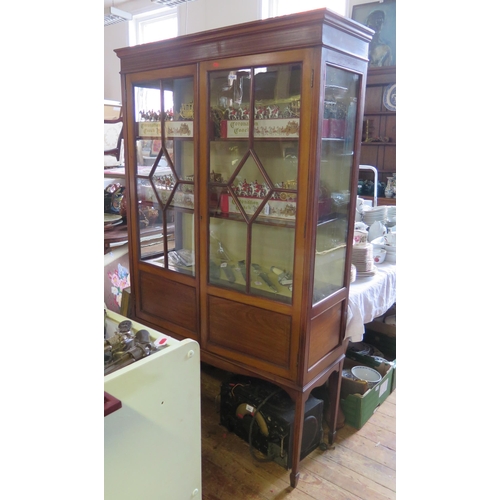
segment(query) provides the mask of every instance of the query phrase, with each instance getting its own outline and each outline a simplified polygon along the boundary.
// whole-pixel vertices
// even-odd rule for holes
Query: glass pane
[[[314,274],[315,278],[314,282],[313,303],[319,302],[341,288],[343,285],[345,262],[346,248],[346,236],[347,226],[343,220],[339,219],[329,221],[319,225],[317,229],[316,249]]]
[[[236,141],[211,141],[210,146],[210,175],[209,173],[210,205],[209,207],[212,213],[222,214],[227,217],[237,218],[241,213],[237,205],[229,193],[229,183],[230,179],[235,177],[245,154],[248,154],[248,145],[247,141],[234,140]]]
[[[163,258],[164,251],[163,228],[163,212],[155,190],[151,181],[147,178],[139,178],[137,189],[139,202],[138,203],[139,233],[140,231],[140,254],[142,259],[155,259],[159,257]]]
[[[324,108],[321,149],[320,175],[318,193],[318,224],[317,228],[313,303],[320,301],[344,286],[345,263],[353,156],[354,137],[359,87],[359,75],[327,65],[324,92]]]
[[[209,186],[210,230],[211,237],[210,254],[210,283],[285,302],[291,302],[292,292],[298,164],[298,147],[300,116],[301,79],[302,69],[300,64],[288,64],[279,66],[238,68],[210,72],[210,101],[213,132],[210,144]]]
[[[145,208],[148,204],[159,213],[154,225],[155,244],[151,245],[152,232],[151,225],[141,228],[141,259],[156,265],[187,274],[194,274],[194,184],[194,136],[193,77],[169,78],[137,84],[135,90],[135,111],[137,126],[137,160],[139,220],[140,224],[145,224],[142,219]]]
[[[213,118],[231,121],[249,120],[250,100],[250,92],[251,70],[247,69],[236,69],[210,72],[210,104]],[[243,131],[235,131],[235,125],[229,126],[225,123],[221,135],[216,137],[238,136],[242,137]],[[237,126],[244,129],[244,123]],[[248,126],[246,129],[246,137],[248,137]]]
[[[277,66],[260,67],[255,69],[255,99],[254,150],[259,163],[268,181],[266,188],[268,194],[264,208],[258,215],[258,220],[264,222],[268,218],[281,226],[285,221],[294,223],[296,212],[297,178],[298,170],[298,144],[300,120],[301,64],[286,64]]]
[[[167,210],[168,226],[175,228],[170,234],[168,240],[168,256],[167,254],[168,269],[185,274],[195,276],[194,227],[194,216],[192,212],[187,212],[176,210]]]
[[[251,253],[252,259],[250,272],[251,290],[252,294],[263,296],[291,304],[293,277],[294,240],[295,232],[293,228],[279,227],[267,224],[253,224],[252,229],[252,246]]]
[[[298,136],[297,120],[300,116],[301,84],[302,69],[300,64],[286,64],[284,65],[255,68],[255,105],[254,109],[256,122],[254,127],[255,131],[255,137],[267,138],[274,137],[282,138]]]
[[[238,209],[249,218],[256,212],[261,210],[265,204],[265,197],[270,188],[262,174],[253,156],[249,154],[244,164],[238,173],[233,183],[232,188],[237,200]]]
[[[269,179],[269,183],[265,188],[272,192],[267,199],[264,209],[260,212],[258,217],[260,221],[265,221],[265,217],[270,217],[276,223],[282,223],[286,221],[294,223],[296,214],[297,181],[298,167],[298,148],[297,143],[284,141],[262,141],[255,141],[255,149],[258,159],[262,162],[262,166]]]
[[[232,220],[210,217],[209,265],[209,282],[220,286],[233,288],[244,292],[246,282],[244,264],[246,253],[246,225]]]

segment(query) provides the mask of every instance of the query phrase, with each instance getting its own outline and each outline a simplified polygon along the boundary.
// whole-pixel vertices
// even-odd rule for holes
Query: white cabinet
[[[200,359],[198,342],[188,339],[180,341],[168,337],[167,346],[159,351],[105,376],[104,381],[104,391],[121,402],[120,408],[104,417],[105,448],[104,453],[105,481],[105,500],[172,499],[201,500],[201,438],[200,403]],[[132,321],[133,330],[147,329],[152,340],[165,335]],[[126,318],[108,310],[110,328]]]

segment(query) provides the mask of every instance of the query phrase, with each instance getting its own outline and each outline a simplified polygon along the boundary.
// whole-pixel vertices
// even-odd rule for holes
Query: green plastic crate
[[[374,367],[372,362],[372,367],[385,374],[380,382],[372,388],[367,390],[362,388],[363,384],[359,382],[344,378],[342,379],[340,404],[347,424],[359,429],[368,421],[375,411],[387,398],[391,393],[394,371],[394,364],[385,364]],[[346,359],[344,364],[344,368],[350,368],[356,365],[362,364],[371,365],[357,361]]]

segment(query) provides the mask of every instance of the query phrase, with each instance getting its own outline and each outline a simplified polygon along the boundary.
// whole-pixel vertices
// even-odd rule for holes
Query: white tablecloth
[[[347,324],[345,337],[350,339],[351,342],[358,342],[362,341],[365,330],[364,324],[370,322],[377,317],[385,313],[396,300],[396,264],[388,263],[384,263],[376,266],[377,272],[373,277],[357,277],[354,283],[351,283],[349,295]]]

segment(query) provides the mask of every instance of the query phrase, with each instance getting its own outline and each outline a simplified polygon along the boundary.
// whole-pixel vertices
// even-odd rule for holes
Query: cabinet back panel
[[[283,367],[288,369],[290,356],[291,320],[289,316],[274,312],[216,297],[208,297],[208,343],[224,347],[255,359]]]
[[[181,327],[196,333],[197,327],[197,317],[196,292],[195,288],[171,281],[147,273],[139,272],[139,307],[142,312],[164,319]]]
[[[333,350],[341,343],[340,334],[341,315],[342,301],[314,318],[311,323],[310,338],[310,345],[308,361],[308,367],[311,367],[324,357],[328,353]]]

